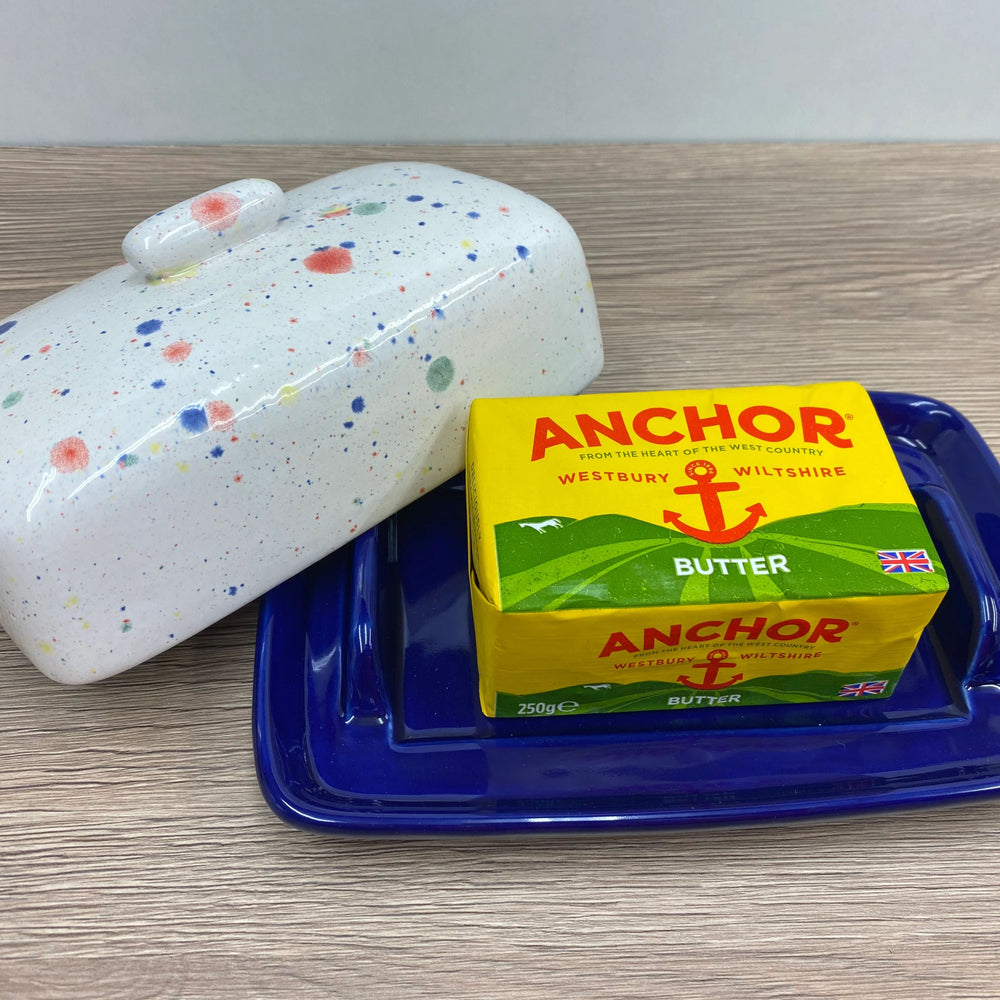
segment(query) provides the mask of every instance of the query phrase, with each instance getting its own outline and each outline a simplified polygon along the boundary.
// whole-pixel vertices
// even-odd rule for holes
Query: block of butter
[[[948,586],[944,570],[866,391],[855,382],[809,385],[473,401],[468,431],[467,474],[471,590],[483,712],[498,717],[738,706],[888,697]]]

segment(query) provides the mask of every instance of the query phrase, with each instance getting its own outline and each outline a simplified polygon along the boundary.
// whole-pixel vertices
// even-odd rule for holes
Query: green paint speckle
[[[432,361],[427,371],[426,382],[433,392],[440,392],[446,389],[451,383],[455,374],[453,362],[448,357],[441,356]]]
[[[9,409],[19,403],[23,397],[24,393],[21,391],[12,391],[3,399],[2,406],[3,409]]]
[[[365,202],[354,207],[354,214],[364,216],[375,215],[380,213],[386,209],[386,204],[383,202]]]

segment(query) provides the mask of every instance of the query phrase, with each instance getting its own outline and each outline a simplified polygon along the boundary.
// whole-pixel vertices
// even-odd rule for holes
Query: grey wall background
[[[0,144],[291,142],[790,140],[1000,140],[1000,3],[995,0],[409,0],[163,0],[158,4],[123,0],[0,0]]]

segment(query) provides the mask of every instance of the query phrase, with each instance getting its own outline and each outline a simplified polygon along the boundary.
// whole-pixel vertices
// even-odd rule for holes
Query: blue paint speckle
[[[65,388],[67,389],[63,389],[60,393],[60,396],[64,397],[70,393],[70,388]]]
[[[423,196],[414,194],[407,197],[407,201],[412,202],[419,202],[423,200]]]
[[[340,247],[346,249],[352,249],[356,246],[355,242],[351,241],[344,241],[339,244]]]
[[[157,379],[151,383],[151,387],[155,389],[160,389],[164,387],[166,383],[163,379]]]
[[[439,202],[435,202],[434,204],[433,202],[431,207],[437,208],[441,208],[444,207],[443,203]]]
[[[522,245],[519,245],[515,247],[518,256],[521,260],[525,260],[530,254],[528,248]]]
[[[470,211],[466,214],[469,218],[476,219],[480,218],[480,213],[474,211]]]
[[[182,427],[191,434],[198,434],[207,431],[209,427],[209,421],[205,410],[199,406],[189,406],[180,411],[179,418]]]
[[[139,324],[136,328],[136,332],[141,336],[148,336],[160,330],[163,325],[163,321],[158,319],[149,319]]]
[[[354,425],[353,421],[345,421],[343,425],[346,429],[351,429]]]
[[[218,445],[211,450],[210,454],[213,458],[217,458],[221,457],[224,453],[224,449]]]
[[[235,586],[230,586],[228,589],[228,594],[231,596],[235,596],[238,592],[238,588]]]
[[[477,254],[471,252],[466,255],[468,260],[473,261],[473,262],[477,260]]]
[[[351,406],[353,413],[359,414],[365,409],[365,402],[362,396],[357,396],[352,401]]]
[[[4,323],[0,324],[0,335],[5,334],[15,326],[17,322],[16,320],[11,320]]]

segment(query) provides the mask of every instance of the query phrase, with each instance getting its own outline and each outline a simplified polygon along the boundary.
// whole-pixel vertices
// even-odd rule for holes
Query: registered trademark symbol
[[[854,626],[858,626],[859,624],[858,620],[851,623]]]
[[[848,414],[845,414],[845,419],[848,420],[852,420],[854,419],[854,415],[850,413],[846,413]]]

